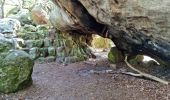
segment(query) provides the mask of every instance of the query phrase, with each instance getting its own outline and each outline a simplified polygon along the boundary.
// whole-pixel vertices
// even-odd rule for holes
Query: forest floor
[[[93,59],[64,66],[65,65],[54,63],[56,62],[50,63],[43,63],[45,64],[36,63],[34,67],[33,76],[32,74],[33,81],[33,85],[27,88],[16,93],[6,94],[0,94],[0,100],[170,100],[170,85],[163,85],[159,83],[149,80],[121,74],[118,73],[121,71],[126,71],[127,67],[124,63],[120,63],[116,65],[110,65],[106,57],[107,53],[99,53],[97,59]]]

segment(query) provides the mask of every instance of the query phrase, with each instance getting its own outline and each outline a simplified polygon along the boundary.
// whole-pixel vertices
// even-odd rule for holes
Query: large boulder
[[[9,33],[10,35],[8,36],[11,36],[9,37],[16,36],[16,32],[20,29],[21,25],[19,21],[15,19],[7,18],[3,18],[5,19],[0,19],[0,33],[4,34]]]
[[[30,85],[31,85],[32,81],[31,74],[32,76],[33,67],[34,63],[33,61],[27,53],[23,51],[11,51],[4,57],[0,57],[0,63],[1,61],[0,68],[0,92],[6,93],[15,92],[21,89],[25,88]]]
[[[166,62],[164,64],[170,64],[170,42],[169,40],[170,36],[169,32],[170,32],[169,26],[170,28],[170,5],[169,7],[170,1],[168,0],[112,0],[52,0],[58,8],[57,12],[58,12],[56,19],[63,19],[62,16],[63,16],[69,20],[57,20],[57,24],[56,27],[62,31],[76,32],[78,34],[88,34],[95,33],[105,37],[109,38],[115,43],[116,47],[124,53],[129,55],[133,55],[142,54],[148,55],[157,60]],[[91,32],[87,32],[88,29]],[[56,22],[56,20],[53,21]]]

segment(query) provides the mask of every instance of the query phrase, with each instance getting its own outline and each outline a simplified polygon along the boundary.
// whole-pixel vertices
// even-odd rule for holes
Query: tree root
[[[159,82],[167,85],[170,83],[168,81],[164,80],[152,75],[142,72],[139,70],[133,67],[127,60],[128,56],[125,57],[125,62],[129,68],[130,68],[136,72],[140,74],[130,73],[132,72],[123,73],[126,74],[131,75],[137,77],[143,77]]]

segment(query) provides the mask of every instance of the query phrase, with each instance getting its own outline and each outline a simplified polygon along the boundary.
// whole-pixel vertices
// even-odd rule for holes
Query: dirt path
[[[65,66],[54,63],[44,64],[40,64],[36,63],[34,69],[33,76],[32,74],[33,80],[33,85],[30,87],[17,93],[10,94],[6,95],[4,94],[0,94],[0,100],[170,100],[170,86],[162,85],[158,83],[151,81],[120,74],[110,74],[105,72],[112,70],[112,68],[108,67],[109,65],[108,61],[105,59],[99,59],[101,60],[83,62],[72,64]],[[118,64],[116,69],[113,71],[117,72],[121,70],[126,70],[126,69],[124,64]]]

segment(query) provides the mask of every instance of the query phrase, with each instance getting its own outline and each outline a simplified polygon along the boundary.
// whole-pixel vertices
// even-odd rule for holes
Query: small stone
[[[40,63],[45,63],[45,58],[43,57],[39,57],[39,58],[35,60]]]
[[[51,38],[50,40],[47,36],[44,40],[44,47],[48,47],[53,45],[52,44]]]
[[[65,61],[63,62],[68,63],[74,63],[78,61],[78,57],[76,56],[72,56],[74,57],[65,57]]]
[[[54,62],[56,59],[56,57],[52,56],[47,57],[45,58],[47,62]]]
[[[109,67],[110,67],[114,70],[117,69],[116,64],[110,64]]]
[[[48,55],[51,56],[56,56],[56,51],[55,47],[48,47]]]

